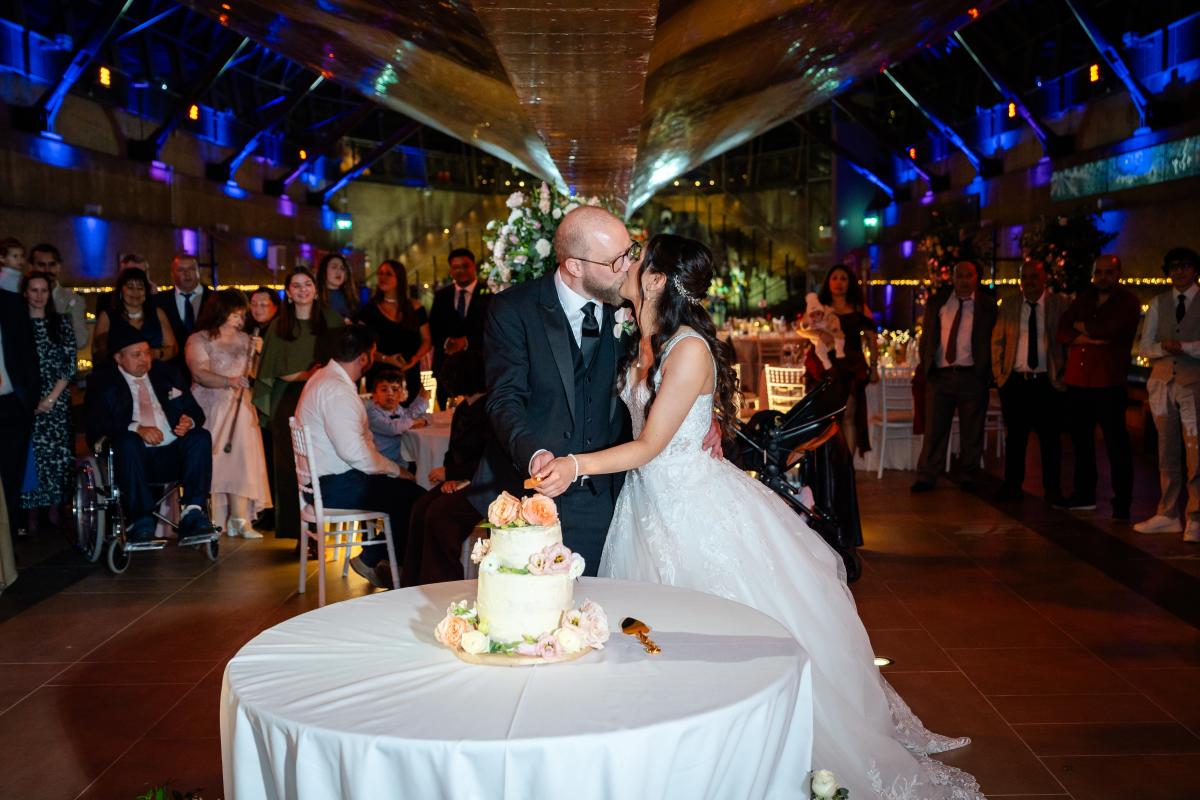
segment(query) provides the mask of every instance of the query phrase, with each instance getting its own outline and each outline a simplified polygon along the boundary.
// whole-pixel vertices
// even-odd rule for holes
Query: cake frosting
[[[439,643],[476,656],[484,653],[537,657],[549,661],[572,657],[587,648],[602,648],[610,632],[602,609],[589,601],[574,609],[574,581],[584,570],[584,560],[565,547],[553,500],[540,495],[519,499],[503,492],[489,507],[490,538],[478,541],[471,556],[479,566],[478,593],[474,603],[464,600],[452,604],[435,632]]]

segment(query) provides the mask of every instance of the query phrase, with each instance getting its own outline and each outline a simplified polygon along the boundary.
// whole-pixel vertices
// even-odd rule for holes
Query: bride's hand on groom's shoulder
[[[534,490],[548,497],[554,498],[564,493],[574,479],[575,471],[574,461],[565,457],[558,457],[550,461],[540,469],[536,469],[533,474],[540,479]]]

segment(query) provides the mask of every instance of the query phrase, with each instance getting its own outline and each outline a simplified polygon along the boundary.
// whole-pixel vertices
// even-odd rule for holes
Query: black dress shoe
[[[910,492],[914,494],[932,491],[936,487],[933,481],[919,480],[910,485]]]
[[[154,537],[154,533],[157,526],[155,518],[151,516],[147,516],[137,519],[126,528],[126,538],[132,542],[144,542],[151,541]]]

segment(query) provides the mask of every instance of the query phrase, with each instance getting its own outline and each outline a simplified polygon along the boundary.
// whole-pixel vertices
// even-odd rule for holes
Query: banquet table
[[[760,339],[779,346],[791,344],[796,345],[802,344],[804,340],[797,334],[764,333],[766,334],[746,335],[735,334],[727,337],[727,341],[733,346],[737,363],[741,365],[742,390],[749,394],[762,394],[765,399],[765,388],[762,376],[762,364],[759,357],[759,349]]]
[[[328,606],[287,620],[252,639],[226,666],[221,703],[221,742],[226,800],[366,798],[627,798],[795,798],[804,796],[811,763],[813,704],[810,661],[783,626],[754,609],[714,596],[668,586],[582,577],[575,587],[575,601],[594,600],[605,609],[613,629],[627,615],[646,621],[663,653],[649,656],[636,640],[615,630],[605,648],[567,663],[511,668],[467,664],[434,640],[433,631],[451,601],[475,596],[476,581],[435,584],[376,594]]]
[[[923,435],[913,433],[911,424],[902,430],[894,427],[889,430],[886,451],[883,456],[885,469],[909,471],[915,472],[923,442]],[[866,388],[867,416],[869,421],[871,450],[864,455],[854,454],[854,469],[876,472],[879,466],[882,433],[881,426],[874,417],[881,412],[882,400],[882,382],[868,383]],[[894,380],[900,381],[906,385],[911,385],[911,371],[898,372]]]
[[[444,457],[449,447],[452,412],[443,411],[432,413],[428,427],[407,430],[401,437],[401,457],[406,461],[415,462],[415,476],[417,484],[427,489],[432,488],[432,483],[427,479],[431,468],[443,466]]]

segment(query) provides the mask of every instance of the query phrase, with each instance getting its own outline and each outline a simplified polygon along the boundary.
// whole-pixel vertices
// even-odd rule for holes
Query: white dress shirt
[[[1138,347],[1138,354],[1149,359],[1162,358],[1169,355],[1157,340],[1158,322],[1158,309],[1159,305],[1156,298],[1150,303],[1144,318],[1143,325]],[[1182,354],[1195,358],[1200,358],[1200,340],[1190,342],[1180,342]],[[1197,284],[1193,284],[1183,293],[1185,297],[1185,309],[1190,310],[1192,304],[1200,290]],[[1172,300],[1172,312],[1177,300],[1179,292],[1172,288],[1170,293]]]
[[[185,297],[183,291],[179,287],[175,287],[175,300],[180,320],[186,319],[184,302],[191,302],[193,310],[193,320],[198,320],[201,305],[202,287],[198,285],[192,291],[190,299]]]
[[[148,373],[141,378],[137,378],[131,375],[118,366],[118,370],[126,382],[131,392],[133,405],[133,418],[129,426],[128,430],[136,432],[139,426],[139,400],[140,382],[144,380],[153,407],[156,426],[162,434],[163,438],[159,445],[147,445],[151,446],[165,446],[175,441],[176,437],[167,417],[156,395]]]
[[[974,293],[968,298],[960,299],[957,294],[952,293],[939,311],[940,327],[940,340],[935,363],[938,368],[974,366],[971,344],[975,301],[976,297]],[[953,321],[961,304],[962,312],[957,335],[956,361],[951,365],[946,359],[946,353]]]
[[[1013,370],[1020,373],[1032,372],[1037,373],[1044,373],[1048,371],[1047,350],[1047,335],[1045,317],[1045,306],[1049,291],[1045,290],[1036,302],[1036,319],[1038,339],[1036,344],[1038,361],[1036,369],[1030,370],[1028,363],[1028,334],[1029,316],[1031,309],[1030,302],[1023,294],[1018,297],[1022,305],[1019,316],[1017,350],[1016,348]]]
[[[336,475],[355,470],[370,474],[401,475],[399,466],[381,454],[376,447],[370,430],[368,417],[355,385],[343,367],[334,359],[315,372],[304,387],[295,416],[308,430],[312,473],[316,476]]]
[[[554,281],[560,304],[565,314],[577,347],[581,347],[584,315],[583,307],[590,302],[594,303],[597,323],[601,323],[602,304],[598,301],[578,294],[563,281],[560,272],[556,270],[554,276]]]

